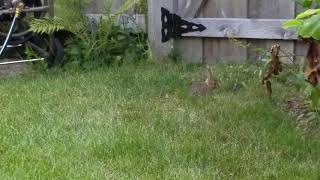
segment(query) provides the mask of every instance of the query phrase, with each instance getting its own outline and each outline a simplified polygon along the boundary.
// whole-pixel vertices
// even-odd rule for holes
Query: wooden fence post
[[[171,12],[174,13],[176,9],[177,5],[177,0],[148,0],[148,35],[151,46],[152,51],[155,57],[156,58],[161,59],[167,56],[170,52],[173,47],[173,40],[167,41],[169,42],[162,43],[161,40],[162,35],[161,34],[162,25],[161,18],[161,9],[162,7],[167,9]]]

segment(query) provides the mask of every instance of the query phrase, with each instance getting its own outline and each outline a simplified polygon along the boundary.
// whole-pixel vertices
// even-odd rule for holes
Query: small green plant
[[[29,67],[33,70],[36,70],[37,72],[41,72],[46,69],[46,63],[43,61],[39,61],[37,62],[32,62],[32,65],[34,65]],[[38,53],[37,53],[27,44],[25,51],[25,53],[27,57],[27,59],[38,59],[42,57],[39,57]]]
[[[296,3],[304,8],[319,7],[320,5],[320,1],[318,0],[295,0],[295,2],[298,2]]]

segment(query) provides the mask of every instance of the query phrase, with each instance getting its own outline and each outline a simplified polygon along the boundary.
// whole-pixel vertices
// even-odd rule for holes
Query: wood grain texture
[[[242,48],[227,39],[222,39],[204,38],[204,56],[205,62],[210,63],[218,62],[223,60],[226,61],[234,61],[232,62],[238,61],[242,59],[247,59],[247,48]],[[208,0],[207,4],[203,8],[204,17],[209,18],[247,18],[247,0]]]
[[[203,63],[203,42],[202,38],[192,37],[184,37],[186,38],[176,39],[174,42],[174,46],[178,51],[185,62],[190,63]]]
[[[151,47],[153,54],[157,59],[161,59],[167,56],[173,48],[173,40],[171,40],[165,43],[162,43],[161,40],[162,36],[161,31],[162,27],[161,16],[161,7],[163,7],[174,13],[177,7],[177,1],[167,0],[148,0],[148,36]]]
[[[186,20],[199,24],[203,24],[208,29],[202,32],[195,32],[184,34],[182,36],[193,37],[211,37],[226,38],[230,37],[237,38],[260,39],[269,39],[292,40],[296,40],[297,36],[296,32],[292,29],[288,30],[281,28],[282,23],[287,20],[273,19],[248,19],[226,18],[195,18]]]
[[[178,9],[177,14],[178,14],[183,17],[195,17],[200,11],[203,6],[204,5],[205,5],[208,0],[178,0]]]
[[[294,51],[297,56],[295,58],[296,63],[300,63],[305,61],[306,59],[307,54],[309,46],[310,45],[300,42],[296,41],[298,42],[295,42],[295,47]]]
[[[203,61],[203,39],[200,37],[184,37],[186,38],[181,38],[174,40],[174,46],[180,53],[182,57],[186,62],[193,63],[202,63]],[[198,12],[203,5],[205,5],[205,4],[207,0],[201,0],[197,1],[191,0],[178,0],[177,10],[177,14],[183,17],[184,19],[189,18],[193,18],[198,14],[201,18],[203,14]]]
[[[295,7],[295,3],[291,0],[249,0],[249,4],[248,15],[249,18],[258,19],[290,19],[294,18]],[[277,43],[281,45],[281,48],[289,52],[290,53],[294,53],[294,41],[290,42],[275,40],[251,40],[249,41],[252,45],[253,46],[249,48],[248,54],[248,58],[251,60],[259,60],[259,58],[263,55],[260,51],[255,51],[255,49],[260,48],[264,50],[266,50],[270,49],[273,44]],[[289,61],[289,59],[284,59],[285,61]]]

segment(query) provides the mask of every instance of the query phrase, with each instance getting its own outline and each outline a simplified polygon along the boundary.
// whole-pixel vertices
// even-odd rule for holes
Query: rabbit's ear
[[[211,68],[208,66],[207,65],[208,71],[208,80],[209,82],[213,82],[213,75],[212,68]]]

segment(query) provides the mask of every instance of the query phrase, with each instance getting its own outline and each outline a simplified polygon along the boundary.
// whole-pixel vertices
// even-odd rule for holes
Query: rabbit
[[[192,95],[197,96],[205,96],[212,92],[217,86],[218,85],[216,80],[213,78],[213,74],[212,70],[208,65],[207,67],[208,75],[206,81],[196,81],[192,82],[189,89],[189,93]]]

